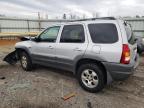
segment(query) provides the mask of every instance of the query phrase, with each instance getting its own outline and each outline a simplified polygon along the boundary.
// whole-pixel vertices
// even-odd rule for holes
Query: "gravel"
[[[5,77],[4,79],[0,79],[0,108],[69,108],[123,108],[143,108],[144,106],[144,59],[142,56],[141,59],[140,64],[136,71],[135,71],[134,75],[130,76],[127,80],[119,82],[114,82],[111,84],[106,86],[104,90],[98,93],[89,93],[83,90],[79,85],[73,74],[69,72],[62,70],[39,66],[31,72],[26,72],[21,68],[19,62],[15,65],[10,65],[2,61],[3,57],[14,49],[13,46],[9,47],[10,46],[6,46],[4,47],[0,47],[0,77]],[[76,96],[69,99],[65,101],[61,98],[65,95],[73,92],[76,93]]]

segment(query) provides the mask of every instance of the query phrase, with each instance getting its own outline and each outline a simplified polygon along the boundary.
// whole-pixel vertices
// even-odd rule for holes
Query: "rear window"
[[[115,25],[114,24],[110,24],[105,23],[101,24],[89,24],[88,26],[91,37],[93,42],[96,43],[114,43],[118,41],[118,33]]]
[[[135,37],[129,24],[124,24],[125,28],[128,41],[130,44],[135,44],[136,40],[135,42]]]

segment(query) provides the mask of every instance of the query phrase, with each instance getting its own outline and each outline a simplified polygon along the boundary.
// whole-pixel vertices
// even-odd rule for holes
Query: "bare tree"
[[[94,12],[93,14],[93,18],[98,18],[99,16],[99,12]]]
[[[86,15],[84,13],[82,18],[85,19],[86,17]]]
[[[63,19],[66,19],[66,14],[63,14]]]
[[[77,15],[73,14],[70,14],[70,19],[77,19],[78,18]]]
[[[138,15],[136,15],[136,18],[140,18],[140,16]]]
[[[46,13],[45,18],[48,19],[48,14],[47,15]]]

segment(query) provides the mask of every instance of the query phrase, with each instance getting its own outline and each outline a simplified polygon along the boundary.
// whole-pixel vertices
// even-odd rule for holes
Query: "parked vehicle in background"
[[[141,36],[135,36],[135,37],[137,40],[137,51],[140,55],[141,54],[144,52],[144,38]]]
[[[111,17],[107,17],[109,18],[104,18],[88,19],[84,21],[80,20],[73,22],[66,23],[54,25],[46,29],[39,35],[35,38],[27,41],[19,42],[15,45],[17,58],[20,60],[22,68],[27,71],[31,71],[35,63],[37,64],[59,68],[71,71],[76,75],[81,87],[90,92],[97,92],[103,89],[105,85],[111,83],[112,81],[123,80],[132,74],[134,69],[137,67],[137,44],[130,27],[125,21]]]

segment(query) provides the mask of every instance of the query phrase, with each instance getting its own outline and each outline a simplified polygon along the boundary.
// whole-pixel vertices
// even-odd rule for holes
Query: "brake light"
[[[122,54],[120,63],[125,64],[129,64],[130,62],[130,50],[128,45],[127,44],[123,44]]]

